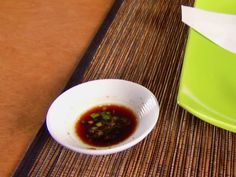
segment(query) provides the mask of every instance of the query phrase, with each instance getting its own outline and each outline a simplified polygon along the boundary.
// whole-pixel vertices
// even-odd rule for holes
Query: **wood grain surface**
[[[0,177],[10,176],[23,156],[36,134],[38,130],[42,125],[49,105],[62,90],[87,47],[111,6],[114,1],[108,0],[49,0],[45,1],[27,0],[21,1],[12,0],[8,1],[0,1],[0,84],[0,158]]]
[[[170,176],[236,176],[236,134],[229,132],[206,123],[188,113],[178,106],[176,100],[181,69],[186,40],[188,32],[187,28],[181,21],[180,4],[192,5],[194,0],[176,0],[172,1],[160,0],[139,0],[139,1],[127,0],[123,1],[116,1],[115,4],[122,2],[121,6],[116,5],[117,12],[111,24],[106,29],[99,32],[96,39],[101,35],[103,39],[93,46],[92,55],[85,55],[82,59],[86,65],[79,65],[72,78],[68,84],[68,88],[73,85],[85,81],[104,78],[118,78],[133,81],[143,85],[152,91],[156,96],[160,104],[160,113],[158,123],[152,132],[141,142],[135,146],[125,151],[111,155],[103,156],[93,156],[85,155],[73,152],[59,145],[51,138],[46,129],[45,125],[41,128],[39,132],[21,164],[17,170],[14,176],[81,176],[85,177],[96,176]],[[84,72],[79,72],[80,68],[88,66]]]

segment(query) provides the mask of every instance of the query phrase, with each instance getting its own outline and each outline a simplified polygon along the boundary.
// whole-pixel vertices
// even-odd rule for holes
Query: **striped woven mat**
[[[154,129],[144,140],[128,150],[115,154],[103,156],[93,156],[76,153],[65,148],[60,145],[51,138],[44,123],[15,172],[14,176],[80,176],[84,177],[99,176],[123,176],[127,177],[152,176],[210,176],[236,176],[236,134],[229,132],[206,123],[188,113],[178,106],[176,101],[185,45],[188,33],[188,29],[181,21],[180,4],[193,5],[193,0],[117,0],[96,35],[66,86],[65,90],[77,84],[90,80],[105,78],[117,78],[129,80],[143,85],[152,91],[156,96],[160,104],[160,113],[158,123]]]

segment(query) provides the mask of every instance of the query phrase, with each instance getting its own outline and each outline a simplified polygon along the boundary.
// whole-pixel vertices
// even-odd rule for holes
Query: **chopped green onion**
[[[93,127],[90,129],[95,130],[99,127]]]
[[[98,127],[101,127],[102,126],[102,122],[100,122],[96,123],[97,128]]]
[[[102,112],[101,115],[104,120],[106,120],[110,119],[110,115],[105,112]]]
[[[98,113],[93,113],[89,116],[93,119],[95,119],[101,115]]]

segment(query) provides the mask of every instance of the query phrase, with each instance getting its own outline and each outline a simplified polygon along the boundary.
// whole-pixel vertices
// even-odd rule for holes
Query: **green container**
[[[215,44],[197,32],[190,28],[184,59],[180,81],[180,85],[177,100],[179,105],[194,115],[207,122],[214,125],[233,132],[236,132],[236,55],[226,50]],[[197,0],[194,7],[214,12],[218,12],[232,14],[236,14],[236,0]]]

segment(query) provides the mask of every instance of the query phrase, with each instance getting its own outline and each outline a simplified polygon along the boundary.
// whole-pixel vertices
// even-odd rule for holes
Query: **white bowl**
[[[148,135],[154,127],[157,121],[159,113],[159,105],[155,97],[151,91],[140,85],[129,81],[114,79],[105,79],[103,80],[95,80],[80,84],[70,89],[63,93],[53,102],[48,111],[46,119],[47,127],[51,135],[57,142],[66,147],[77,152],[95,155],[100,155],[109,154],[121,151],[131,147],[138,143]],[[94,107],[100,105],[105,105],[108,104],[116,104],[125,106],[131,109],[135,113],[138,120],[138,123],[134,133],[125,140],[115,145],[107,147],[95,147],[82,142],[75,132],[75,125],[81,114]]]

